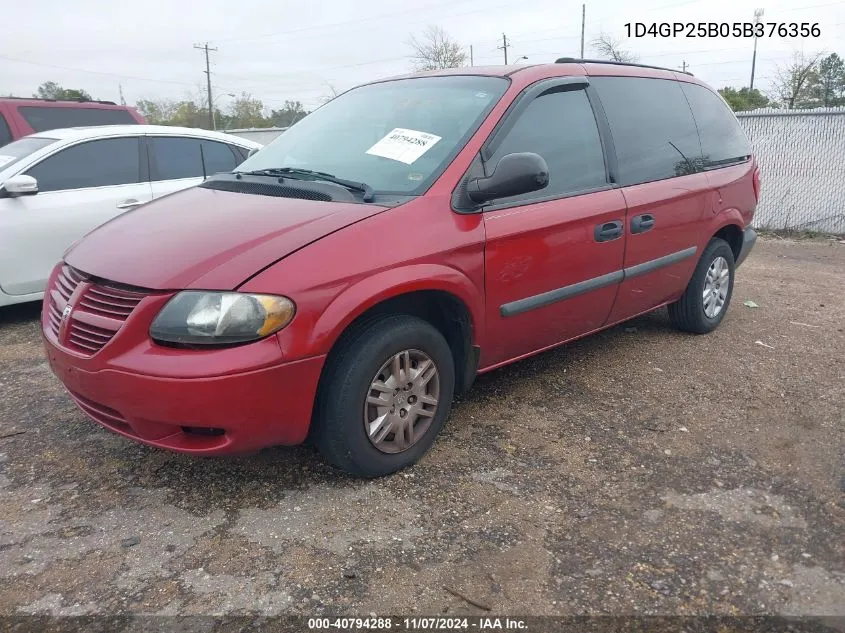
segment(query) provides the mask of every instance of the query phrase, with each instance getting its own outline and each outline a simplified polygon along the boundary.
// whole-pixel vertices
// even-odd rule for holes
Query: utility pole
[[[502,37],[503,45],[497,48],[503,50],[504,54],[504,64],[507,65],[508,61],[507,51],[509,46],[506,35],[503,32]]]
[[[216,129],[216,124],[214,116],[212,94],[210,69],[209,52],[219,50],[216,48],[210,48],[207,41],[204,45],[195,44],[193,48],[200,50],[204,50],[205,55],[206,67],[205,73],[207,76],[207,98],[209,119],[209,123],[212,130]]]
[[[686,61],[684,59],[682,62],[682,72],[686,73],[687,65]]]
[[[471,67],[474,66],[473,46],[474,45],[470,45],[470,55]]]
[[[756,29],[756,25],[759,24],[764,11],[761,7],[754,10],[755,35],[753,45],[752,65],[750,83],[750,91],[753,91],[754,87],[754,81],[756,62],[757,42]]]
[[[586,5],[582,3],[582,20],[581,37],[580,58],[582,59],[584,58],[585,28],[585,11]]]
[[[119,83],[119,96],[121,105],[125,106],[127,104],[126,103],[122,89],[122,84]]]

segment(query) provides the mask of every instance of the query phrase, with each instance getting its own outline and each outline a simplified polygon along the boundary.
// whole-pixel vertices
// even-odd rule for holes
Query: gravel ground
[[[473,614],[484,612],[444,589],[450,588],[490,607],[493,614],[770,614],[845,615],[845,299],[845,245],[830,241],[762,240],[738,276],[731,310],[717,333],[696,337],[671,330],[664,310],[480,378],[463,399],[431,453],[413,469],[383,480],[361,482],[335,473],[307,448],[277,448],[246,459],[197,459],[146,448],[99,428],[76,411],[42,356],[36,305],[0,311],[0,614]]]

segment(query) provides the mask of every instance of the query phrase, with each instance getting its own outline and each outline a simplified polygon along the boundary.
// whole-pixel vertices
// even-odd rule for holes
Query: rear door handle
[[[118,209],[127,209],[132,208],[141,205],[145,203],[136,199],[127,199],[117,204],[116,207]]]
[[[653,228],[655,224],[655,218],[650,214],[643,214],[634,217],[631,221],[631,233],[634,234],[646,232]]]
[[[607,222],[602,224],[596,225],[594,233],[595,241],[599,242],[612,241],[623,235],[623,225],[622,221],[617,220],[615,221]]]

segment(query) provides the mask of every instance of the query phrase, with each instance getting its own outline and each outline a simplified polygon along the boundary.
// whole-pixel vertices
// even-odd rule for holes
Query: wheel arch
[[[365,279],[348,288],[331,302],[321,315],[312,329],[312,346],[327,354],[324,370],[332,361],[332,353],[347,334],[362,323],[386,314],[406,314],[423,319],[440,331],[449,344],[455,361],[456,393],[464,391],[471,385],[478,362],[478,330],[483,312],[483,299],[479,290],[466,275],[454,269],[437,265],[416,265],[383,272]]]
[[[702,252],[712,238],[720,238],[727,242],[731,248],[735,259],[738,259],[742,247],[745,223],[744,219],[738,209],[727,209],[718,214],[711,225],[708,234],[707,243],[703,244],[701,250]]]

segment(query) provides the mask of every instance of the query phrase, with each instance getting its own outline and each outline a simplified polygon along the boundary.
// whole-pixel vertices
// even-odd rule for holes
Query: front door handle
[[[617,220],[596,225],[594,233],[595,241],[599,242],[612,241],[623,235],[623,225],[622,221]]]
[[[631,234],[643,233],[652,229],[655,224],[655,218],[650,214],[643,214],[634,217],[631,221]]]
[[[136,199],[127,199],[117,204],[116,207],[118,209],[128,209],[136,207],[145,203]]]

